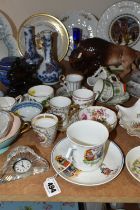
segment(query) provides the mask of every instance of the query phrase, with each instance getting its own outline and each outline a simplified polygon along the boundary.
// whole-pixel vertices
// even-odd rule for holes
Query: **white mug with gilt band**
[[[33,118],[31,122],[31,126],[32,126],[34,132],[37,133],[37,134],[40,138],[40,143],[43,147],[47,147],[51,145],[52,145],[55,140],[57,132],[58,124],[58,119],[55,115],[46,113],[42,113],[44,114],[40,114]]]
[[[86,88],[82,88],[84,89],[78,89],[74,91],[73,92],[72,96],[72,100],[74,103],[75,104],[79,105],[80,109],[86,108],[87,107],[93,105],[95,96],[93,92],[93,91],[90,90]]]

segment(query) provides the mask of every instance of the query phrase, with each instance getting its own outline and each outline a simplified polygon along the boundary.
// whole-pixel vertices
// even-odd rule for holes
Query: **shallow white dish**
[[[136,2],[130,1],[121,1],[119,2],[114,4],[109,7],[102,15],[98,23],[97,30],[97,36],[104,39],[114,43],[121,44],[126,44],[138,50],[139,50],[140,46],[140,31],[139,27],[140,13],[139,14],[140,8],[140,4]]]
[[[108,149],[106,154],[102,165],[101,168],[96,170],[97,171],[89,172],[83,172],[81,171],[78,175],[78,176],[73,177],[69,177],[63,172],[60,173],[60,176],[67,181],[72,183],[74,184],[86,186],[92,186],[101,185],[107,183],[111,181],[118,176],[121,171],[123,167],[124,162],[124,158],[122,153],[120,149],[115,143],[111,142],[110,141]],[[69,144],[68,138],[65,138],[63,139],[57,143],[53,150],[51,154],[51,162],[54,169],[58,174],[59,172],[59,166],[55,159],[56,156],[61,155],[64,157],[66,157],[67,150],[65,149],[68,148],[70,143]]]
[[[55,17],[45,13],[40,13],[38,14],[33,15],[25,20],[22,24],[19,29],[18,36],[18,40],[19,48],[21,52],[21,54],[24,54],[25,50],[24,30],[24,27],[30,25],[35,26],[35,31],[36,39],[40,40],[40,35],[44,33],[46,31],[50,31],[56,34],[55,35],[56,40],[55,40],[57,47],[56,52],[57,50],[57,56],[59,61],[61,61],[63,59],[67,52],[69,43],[69,37],[67,31],[65,27],[61,21]],[[42,56],[43,54],[43,48],[42,46],[40,50],[37,46],[37,50]]]
[[[82,39],[84,39],[91,38],[96,36],[96,32],[98,20],[97,19],[93,14],[85,11],[73,11],[69,12],[60,17],[59,18],[65,26],[69,34],[70,42],[70,43],[67,55],[65,56],[65,60],[69,60],[69,55],[70,57],[71,52],[73,49],[73,41],[72,28],[75,27],[80,28],[82,31]]]
[[[125,162],[127,169],[132,176],[138,181],[140,182],[140,146],[136,146],[138,147],[135,147],[128,152],[125,159]],[[137,159],[137,163],[135,162]]]

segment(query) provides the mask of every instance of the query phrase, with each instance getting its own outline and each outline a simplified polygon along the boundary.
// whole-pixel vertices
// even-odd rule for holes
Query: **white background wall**
[[[0,9],[6,13],[14,23],[17,29],[19,29],[20,24],[27,18],[32,15],[36,13],[44,13],[44,12],[54,16],[59,17],[59,15],[67,12],[68,11],[79,10],[83,10],[91,12],[98,18],[100,18],[100,17],[105,10],[113,4],[120,1],[121,0],[0,0]],[[140,2],[140,0],[136,0],[134,1]]]

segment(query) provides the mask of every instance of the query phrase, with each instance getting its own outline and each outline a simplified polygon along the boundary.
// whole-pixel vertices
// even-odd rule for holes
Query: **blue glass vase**
[[[72,29],[73,34],[72,32],[73,38],[73,49],[76,49],[79,43],[82,38],[82,30],[80,28],[74,27]]]
[[[26,26],[28,27],[24,27],[24,31],[25,45],[25,52],[24,56],[27,63],[31,65],[34,65],[39,66],[43,59],[41,55],[37,52],[36,48],[35,37],[35,27],[33,26]]]
[[[52,52],[52,32],[48,31],[47,33],[46,31],[42,38],[43,41],[44,57],[43,61],[40,66],[37,72],[37,76],[39,80],[41,80],[43,84],[54,85],[58,83],[59,82],[59,78],[62,72],[61,68],[60,68],[59,64],[54,58]]]

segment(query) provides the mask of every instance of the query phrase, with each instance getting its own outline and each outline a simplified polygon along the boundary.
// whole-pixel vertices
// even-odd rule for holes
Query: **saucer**
[[[114,105],[121,104],[129,100],[130,96],[128,92],[127,92],[122,96],[118,96],[114,97],[110,100],[105,103],[108,105]]]
[[[77,185],[88,186],[94,186],[101,185],[107,183],[111,181],[117,177],[121,171],[123,167],[124,162],[124,158],[122,152],[118,146],[113,142],[112,141],[109,143],[107,151],[103,162],[100,168],[94,171],[90,172],[86,172],[80,171],[77,176],[68,176],[67,173],[63,172],[59,173],[59,166],[56,160],[55,161],[56,156],[60,156],[65,157],[67,152],[66,148],[70,147],[70,143],[67,137],[63,139],[56,144],[51,154],[51,163],[55,171],[64,179],[69,182]]]

